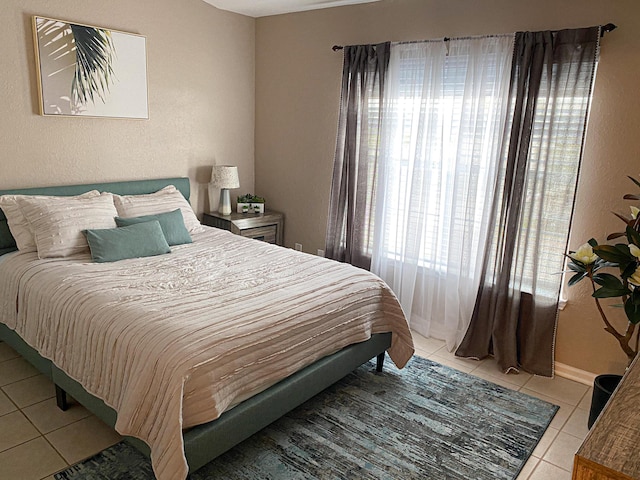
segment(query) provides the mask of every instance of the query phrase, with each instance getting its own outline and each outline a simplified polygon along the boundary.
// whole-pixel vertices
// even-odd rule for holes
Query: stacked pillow
[[[202,229],[189,203],[174,186],[168,186],[153,194],[120,196],[105,192],[92,191],[75,197],[66,197],[22,195],[0,195],[0,207],[6,216],[9,228],[20,251],[37,251],[39,259],[63,257],[90,250],[94,262],[105,262],[170,253],[170,246],[193,242],[190,234]]]
[[[100,196],[100,192],[94,190],[78,196],[72,197],[34,196],[22,195],[6,195],[0,196],[0,208],[5,214],[10,231],[14,238],[18,249],[24,252],[33,252],[37,251],[37,247],[33,232],[26,217],[22,212],[19,202],[30,199],[39,200],[44,203],[58,199],[75,200],[95,197]]]
[[[64,257],[86,251],[87,243],[82,232],[88,228],[112,228],[116,226],[114,218],[115,209],[112,195],[106,193],[101,195],[85,198],[78,198],[52,197],[45,199],[35,197],[26,197],[18,200],[18,204],[22,213],[27,220],[34,237],[39,258],[47,258]]]
[[[189,233],[194,233],[203,229],[189,203],[172,184],[154,193],[139,195],[114,195],[114,203],[120,217],[133,217],[157,214],[170,211],[179,208],[182,213],[185,225]]]

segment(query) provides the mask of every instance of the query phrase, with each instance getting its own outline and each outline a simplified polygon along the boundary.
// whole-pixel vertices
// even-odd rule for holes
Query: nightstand
[[[202,224],[230,231],[242,236],[276,244],[282,246],[283,244],[283,214],[278,212],[266,210],[264,214],[246,213],[232,213],[229,215],[223,215],[217,212],[204,213]]]

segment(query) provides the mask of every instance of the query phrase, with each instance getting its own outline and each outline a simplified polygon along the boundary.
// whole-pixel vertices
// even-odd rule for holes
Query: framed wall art
[[[144,36],[38,16],[33,16],[33,27],[40,106],[40,114],[45,115],[81,116],[148,119],[147,67],[146,60],[146,40]]]

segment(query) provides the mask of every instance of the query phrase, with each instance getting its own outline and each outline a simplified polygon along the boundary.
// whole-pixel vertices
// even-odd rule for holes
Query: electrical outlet
[[[317,251],[317,255],[321,257],[325,257],[325,251],[321,249],[318,249]]]
[[[302,247],[303,248],[301,243],[295,243],[295,250],[300,251],[302,251]]]

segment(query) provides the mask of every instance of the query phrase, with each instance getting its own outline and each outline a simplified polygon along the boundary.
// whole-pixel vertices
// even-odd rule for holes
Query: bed
[[[192,233],[194,243],[173,248],[169,255],[100,264],[92,262],[85,252],[62,258],[38,259],[38,253],[17,251],[4,214],[0,215],[0,337],[55,382],[59,406],[64,407],[66,392],[124,435],[134,433],[126,439],[151,457],[157,478],[185,478],[188,471],[196,470],[374,357],[380,370],[386,350],[401,368],[414,352],[410,333],[395,297],[379,279],[359,269],[205,227]],[[178,322],[188,344],[210,338],[212,342],[183,355],[194,362],[186,366],[188,374],[170,371],[166,378],[180,377],[179,441],[164,432],[175,429],[173,399],[157,401],[167,408],[138,415],[142,403],[127,403],[150,375],[149,389],[158,388],[156,370],[165,371],[182,361],[165,359],[164,354],[152,362],[152,373],[120,364],[128,346],[114,357],[104,354],[123,347],[123,334],[111,343],[111,331],[122,327],[127,339],[149,337],[149,333],[137,335],[138,318],[147,318],[158,332],[171,331]],[[1,191],[0,194],[76,196],[90,191],[109,192],[127,197],[149,195],[174,185],[184,199],[189,199],[189,180],[184,177],[152,180]],[[169,340],[158,339],[168,356],[178,356],[180,337]],[[129,311],[129,298],[136,294],[146,310],[132,310],[130,323],[123,322]],[[159,447],[138,423],[146,424],[169,442]],[[217,328],[197,322],[210,317],[220,319],[226,316]],[[157,325],[168,310],[181,314]],[[340,328],[349,330],[349,336],[326,336]],[[348,296],[340,303],[333,299],[339,289]],[[108,377],[101,377],[94,364],[103,364]],[[267,265],[245,278],[244,273],[256,268],[256,264]],[[109,332],[104,334],[92,324],[107,325]],[[245,263],[243,259],[254,255],[260,262]],[[310,352],[311,344],[324,345],[322,350]],[[294,339],[292,345],[277,343],[286,337]],[[223,350],[219,338],[229,333]],[[197,274],[186,276],[182,273],[186,267]],[[285,314],[278,313],[279,305],[287,305]],[[204,412],[189,406],[208,405]],[[176,290],[181,282],[186,282],[185,290]],[[221,381],[229,378],[234,390]],[[294,317],[297,324],[283,323]],[[161,280],[153,274],[161,270]],[[292,360],[285,360],[285,350]]]

